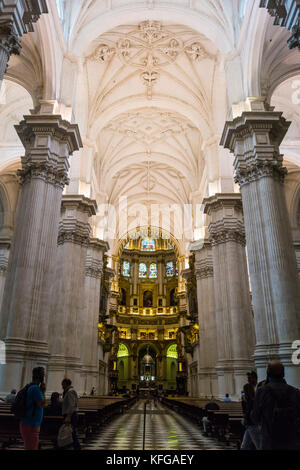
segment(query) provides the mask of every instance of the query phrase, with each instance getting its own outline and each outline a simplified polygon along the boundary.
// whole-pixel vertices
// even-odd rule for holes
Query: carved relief
[[[199,42],[184,43],[180,35],[170,31],[158,21],[147,20],[142,22],[130,32],[111,46],[107,44],[101,43],[93,54],[89,58],[93,61],[106,62],[114,55],[120,59],[125,65],[133,67],[140,71],[140,77],[147,90],[147,96],[151,101],[153,94],[153,89],[159,80],[162,69],[170,64],[174,63],[181,54],[186,54],[192,61],[198,61],[210,57],[208,53]]]

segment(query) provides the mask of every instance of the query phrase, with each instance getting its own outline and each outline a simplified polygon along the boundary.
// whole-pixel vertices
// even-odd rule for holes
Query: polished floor
[[[156,406],[152,400],[147,406],[147,410],[145,440],[145,450],[223,450],[228,448],[214,439],[208,438],[203,436],[198,426],[182,416],[177,414],[160,404]],[[130,411],[119,417],[112,422],[97,436],[83,448],[87,450],[143,450],[144,406],[144,401],[138,401]]]

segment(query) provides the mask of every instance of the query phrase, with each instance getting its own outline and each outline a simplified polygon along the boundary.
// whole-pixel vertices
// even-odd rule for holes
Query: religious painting
[[[145,291],[143,295],[143,307],[152,307],[153,305],[153,293],[150,291]]]

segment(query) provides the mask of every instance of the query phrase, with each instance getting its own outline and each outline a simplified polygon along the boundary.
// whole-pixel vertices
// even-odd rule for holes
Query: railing
[[[135,307],[131,307],[119,306],[118,309],[118,313],[121,315],[134,315],[149,316],[170,315],[177,315],[178,313],[178,307],[156,307],[158,308],[151,307],[145,308]]]

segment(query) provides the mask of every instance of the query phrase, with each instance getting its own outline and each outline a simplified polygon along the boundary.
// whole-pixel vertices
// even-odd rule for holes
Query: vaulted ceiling
[[[202,150],[203,140],[215,134],[212,107],[218,50],[207,39],[187,27],[179,25],[170,25],[157,21],[145,21],[136,25],[124,25],[100,36],[95,43],[92,51],[87,58],[87,71],[90,107],[89,105],[89,138],[97,138],[98,155],[95,161],[95,170],[101,191],[107,193],[108,201],[113,204],[121,196],[126,195],[130,203],[176,203],[181,204],[190,202],[191,193],[198,189],[204,169]]]

